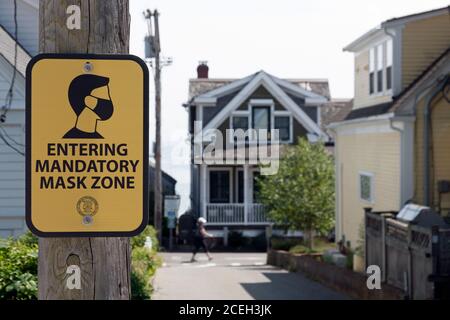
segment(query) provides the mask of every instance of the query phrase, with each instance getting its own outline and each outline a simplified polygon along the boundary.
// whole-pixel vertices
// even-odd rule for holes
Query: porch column
[[[248,213],[250,200],[249,197],[250,193],[249,195],[249,166],[248,164],[244,164],[243,167],[244,178],[243,176],[244,184],[244,223],[247,224],[248,222]]]
[[[207,199],[206,195],[207,185],[207,168],[206,164],[201,164],[200,167],[200,212],[201,210],[200,215],[202,217],[208,218],[206,216],[206,209]]]

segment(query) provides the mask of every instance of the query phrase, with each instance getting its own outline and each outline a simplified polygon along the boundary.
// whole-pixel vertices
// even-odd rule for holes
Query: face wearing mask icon
[[[114,111],[114,107],[110,96],[109,85],[109,78],[96,75],[86,74],[74,78],[69,86],[68,95],[70,104],[77,117],[75,126],[66,133],[63,138],[68,139],[87,138],[100,139],[104,137],[97,132],[97,125],[98,121],[105,121],[111,118]]]

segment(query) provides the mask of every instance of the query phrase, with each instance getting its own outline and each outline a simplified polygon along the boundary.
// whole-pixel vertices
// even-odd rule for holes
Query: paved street
[[[152,298],[156,300],[171,299],[177,300],[190,299],[203,299],[220,300],[241,299],[245,300],[254,299],[347,299],[347,297],[315,282],[298,273],[292,273],[265,264],[266,258],[266,253],[213,253],[213,261],[208,261],[203,253],[197,255],[198,262],[189,263],[191,255],[187,253],[161,253],[165,263],[157,272],[154,282],[155,291]]]

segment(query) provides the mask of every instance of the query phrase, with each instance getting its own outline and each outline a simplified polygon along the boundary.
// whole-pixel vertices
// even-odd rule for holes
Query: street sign
[[[174,229],[176,226],[176,212],[172,211],[169,211],[167,217],[168,218],[168,222],[167,227],[170,229]]]
[[[83,55],[43,54],[33,58],[27,66],[26,107],[26,214],[28,227],[38,236],[90,236],[132,236],[141,232],[147,224],[148,216],[148,68],[141,59],[130,55]]]
[[[169,212],[174,212],[176,216],[176,214],[178,211],[180,204],[180,196],[178,195],[166,195],[164,198],[164,215],[167,217],[169,214]]]

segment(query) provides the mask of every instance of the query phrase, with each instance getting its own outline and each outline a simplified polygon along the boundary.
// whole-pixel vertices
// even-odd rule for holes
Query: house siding
[[[9,147],[0,139],[0,237],[18,236],[26,230],[25,221],[25,158]],[[24,122],[24,112],[21,110],[11,110],[8,113],[8,122],[1,127],[7,132],[9,137],[21,144],[25,144],[25,138],[23,122]],[[24,152],[24,148],[16,145],[17,148]]]
[[[430,170],[430,180],[432,193],[430,200],[430,204],[436,209],[439,205],[437,187],[438,180],[450,180],[450,149],[449,145],[450,129],[450,106],[441,95],[435,101],[432,107],[430,142],[432,142],[432,149],[431,162],[433,170]],[[424,180],[424,151],[423,128],[424,122],[423,111],[426,99],[422,98],[417,105],[415,141],[415,193],[414,200],[419,203],[423,203],[424,199],[423,178]],[[443,212],[449,214],[450,202],[450,194],[443,194],[441,204],[442,208],[448,208]]]
[[[337,187],[338,185],[337,200],[337,241],[341,240],[342,235],[351,242],[351,246],[355,247],[359,238],[359,230],[363,220],[365,207],[371,207],[375,210],[398,210],[400,201],[400,133],[388,129],[389,124],[384,124],[385,128],[381,132],[371,133],[338,134],[336,141],[336,148],[335,153],[336,157]],[[368,202],[360,199],[359,188],[359,172],[368,172],[373,174],[374,184],[374,191],[373,203]],[[367,123],[359,126],[367,128]],[[357,129],[357,125],[353,125],[352,129]]]
[[[354,73],[355,77],[354,82],[355,87],[354,92],[354,98],[353,109],[356,109],[379,104],[388,102],[392,100],[391,95],[381,94],[377,94],[369,95],[369,50],[364,50],[359,55],[355,55],[355,60]]]
[[[450,14],[445,14],[426,19],[414,21],[406,24],[403,30],[402,43],[403,48],[402,53],[402,88],[407,87],[415,79],[441,54],[450,46]]]
[[[38,43],[39,33],[38,9],[23,1],[18,0],[17,5],[18,41],[25,49],[29,53],[33,56],[38,53]],[[14,37],[15,30],[13,10],[13,0],[2,0],[0,3],[0,24]]]

